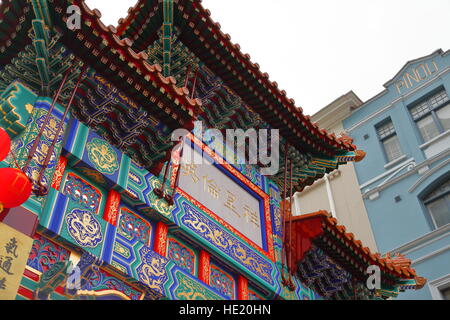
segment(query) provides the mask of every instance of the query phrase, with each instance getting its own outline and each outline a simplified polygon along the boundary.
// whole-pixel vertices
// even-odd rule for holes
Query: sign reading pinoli
[[[33,239],[18,231],[0,222],[0,300],[14,300],[16,297],[26,264],[28,258],[33,244]]]

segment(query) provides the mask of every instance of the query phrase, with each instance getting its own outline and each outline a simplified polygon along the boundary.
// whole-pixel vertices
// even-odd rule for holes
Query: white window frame
[[[390,164],[395,163],[401,158],[405,155],[402,149],[402,146],[400,140],[393,122],[391,118],[389,117],[387,118],[376,125],[375,126],[376,133],[383,152],[386,164],[385,165],[389,166]],[[384,144],[385,141],[394,137],[397,139],[400,155],[397,157],[393,159],[389,159],[389,156],[385,145]],[[392,126],[392,131],[391,131],[387,134],[381,135],[380,133],[380,129],[389,124]]]
[[[408,110],[411,118],[413,120],[416,129],[419,133],[421,141],[425,144],[432,141],[447,131],[449,130],[444,128],[442,122],[438,117],[437,114],[438,111],[446,107],[450,106],[450,97],[445,89],[446,88],[442,88],[433,94],[428,96],[426,99],[412,105],[408,106]],[[417,123],[428,116],[431,116],[432,121],[438,133],[438,135],[426,141],[425,141]],[[428,111],[423,113],[418,116],[414,116],[411,110],[422,104],[427,104]],[[441,94],[445,94],[447,96],[447,100],[442,101],[438,104],[433,104],[432,99]]]
[[[446,225],[446,224],[439,226],[437,224],[434,216],[432,212],[428,207],[429,204],[434,202],[439,199],[446,197],[449,193],[449,191],[444,191],[434,196],[430,201],[429,196],[439,188],[439,186],[433,189],[427,196],[422,199],[422,203],[431,219],[432,222],[435,229],[438,229]],[[445,185],[448,183],[448,179],[446,179],[440,185],[440,186]]]
[[[440,278],[434,280],[428,283],[429,289],[431,293],[433,300],[443,300],[443,297],[441,293],[441,290],[450,287],[450,274],[448,274]]]

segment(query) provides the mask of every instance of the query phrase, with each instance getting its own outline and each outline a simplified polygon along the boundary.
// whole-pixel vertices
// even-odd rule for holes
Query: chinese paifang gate
[[[1,215],[0,255],[7,257],[0,266],[0,297],[7,299],[273,299],[387,299],[407,289],[419,290],[427,280],[416,275],[409,260],[400,256],[393,257],[372,253],[325,212],[292,217],[289,198],[347,162],[362,160],[366,154],[354,145],[348,136],[330,134],[313,123],[277,85],[225,34],[198,0],[139,0],[117,27],[103,25],[100,11],[91,9],[81,0],[3,0],[0,9],[0,125],[12,139],[11,152],[0,166],[20,169],[31,179],[33,191],[29,199],[19,207],[3,208]],[[261,165],[236,164],[222,153],[216,140],[193,131],[195,121],[201,121],[206,129],[279,129],[280,149],[278,173],[269,177],[260,174]],[[201,153],[209,160],[224,160],[211,166],[179,164],[186,147]],[[381,284],[378,288],[366,287],[369,266],[379,267]],[[171,133],[180,127],[192,132],[182,141],[172,141]]]

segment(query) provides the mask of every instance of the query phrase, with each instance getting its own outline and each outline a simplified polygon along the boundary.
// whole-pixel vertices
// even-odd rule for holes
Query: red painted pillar
[[[248,281],[246,278],[240,275],[239,274],[238,283],[238,300],[249,300]]]
[[[66,157],[62,156],[60,156],[60,158],[54,174],[51,187],[57,190],[59,190],[61,185],[63,176],[67,166],[68,161]]]
[[[165,223],[161,222],[158,222],[156,228],[155,236],[154,241],[154,248],[153,248],[155,252],[164,257],[166,256],[167,252],[167,243],[168,227]]]
[[[199,259],[199,263],[198,278],[206,284],[209,285],[210,283],[210,254],[204,250],[201,250],[200,253]]]
[[[103,219],[114,226],[116,226],[119,212],[119,209],[121,196],[118,192],[114,190],[110,190],[108,193],[107,200],[104,211],[103,215]]]

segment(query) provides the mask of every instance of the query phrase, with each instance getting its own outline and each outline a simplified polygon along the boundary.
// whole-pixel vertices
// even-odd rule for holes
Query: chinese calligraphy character
[[[214,179],[208,179],[208,176],[203,176],[204,186],[204,191],[205,191],[209,192],[212,197],[216,199],[220,198],[219,197],[219,193],[221,189],[218,186]]]
[[[251,209],[248,205],[244,205],[244,217],[246,218],[247,222],[251,222],[252,223],[254,228],[259,228],[260,226],[258,223],[258,217],[257,212]]]
[[[6,279],[4,276],[1,280],[0,278],[0,290],[5,290],[6,288],[5,281],[6,283]]]
[[[18,256],[16,252],[17,248],[18,248],[17,244],[17,240],[14,238],[10,239],[10,242],[5,245],[6,251],[9,254],[13,254],[13,255],[16,259]]]
[[[10,262],[14,259],[11,257],[0,256],[0,269],[2,270],[9,275],[13,275],[10,271],[10,270],[12,266],[12,262]]]
[[[240,215],[236,210],[235,205],[234,207],[234,202],[235,202],[237,198],[234,194],[227,190],[227,199],[224,204],[224,206],[228,208],[234,212],[239,218],[240,216]]]
[[[183,166],[183,170],[182,172],[183,176],[191,176],[193,182],[197,183],[199,180],[199,178],[196,173],[197,165],[195,164],[187,164]]]

